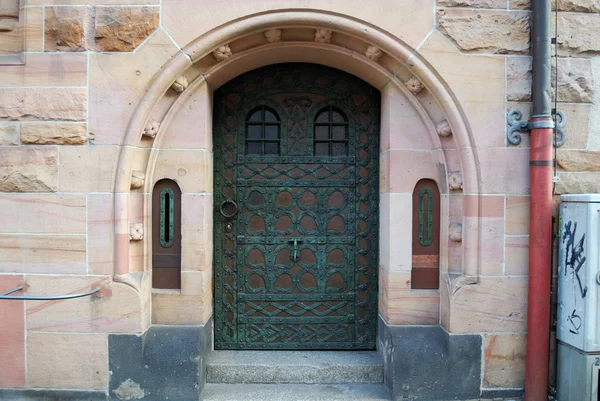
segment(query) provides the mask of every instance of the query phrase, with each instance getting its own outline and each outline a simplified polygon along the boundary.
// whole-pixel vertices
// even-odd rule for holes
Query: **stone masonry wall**
[[[48,388],[102,390],[108,389],[107,333],[142,333],[150,323],[146,298],[127,285],[113,282],[113,192],[121,140],[133,112],[153,77],[186,43],[230,20],[270,9],[315,8],[360,18],[404,40],[433,65],[459,99],[473,131],[481,163],[484,227],[481,246],[484,261],[478,285],[442,286],[440,296],[450,299],[449,313],[438,318],[438,297],[427,306],[427,324],[441,324],[452,333],[475,333],[483,336],[483,389],[522,389],[524,378],[528,253],[528,134],[517,147],[506,142],[505,112],[509,109],[521,109],[524,122],[531,112],[530,4],[525,0],[446,0],[414,2],[374,0],[367,11],[361,1],[279,1],[228,3],[205,0],[28,0],[22,22],[26,26],[25,65],[0,65],[0,293],[21,284],[33,295],[76,293],[100,286],[99,296],[63,302],[0,301],[0,322],[11,322],[0,326],[0,361],[9,361],[11,368],[0,373],[1,388]],[[567,116],[565,144],[557,151],[559,181],[554,193],[600,192],[600,32],[600,6],[596,0],[558,0],[558,69],[554,71],[558,106]],[[388,324],[410,324],[421,304],[408,296],[385,299],[397,309]],[[191,293],[186,304],[192,308],[211,283],[203,273],[210,265],[183,274]],[[190,202],[201,196],[209,204],[189,220],[202,221],[202,213],[210,213],[212,182],[187,195]],[[207,321],[209,312],[191,316],[179,310],[166,309],[159,314],[189,318],[195,324]],[[210,156],[210,131],[195,151]],[[468,198],[461,206],[467,230],[472,222]],[[183,160],[170,161],[175,171]],[[201,167],[213,169],[209,160]],[[133,257],[144,258],[143,249]],[[196,161],[189,161],[189,172]]]

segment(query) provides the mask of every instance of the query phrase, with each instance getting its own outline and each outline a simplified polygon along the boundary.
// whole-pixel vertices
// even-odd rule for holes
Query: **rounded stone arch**
[[[392,83],[408,100],[426,125],[439,163],[444,167],[438,183],[444,195],[453,190],[476,196],[480,193],[480,173],[474,139],[465,116],[454,95],[436,71],[413,49],[397,38],[372,25],[346,16],[320,11],[304,11],[283,11],[252,15],[227,23],[192,41],[177,54],[156,74],[136,108],[124,136],[116,174],[114,202],[115,236],[114,276],[116,281],[125,282],[139,290],[141,283],[130,275],[129,236],[130,208],[141,208],[146,216],[148,202],[142,197],[131,197],[136,191],[149,193],[153,185],[154,167],[166,128],[184,101],[183,93],[194,90],[201,84],[208,84],[215,89],[234,77],[252,69],[271,64],[287,62],[310,62],[337,68],[360,78],[379,89]],[[479,243],[481,236],[481,224],[462,234],[462,277],[469,282],[476,282],[480,266]],[[323,35],[315,40],[269,41],[252,46],[257,36],[273,30],[284,30],[288,28],[329,31],[329,40],[323,40]],[[425,90],[435,101],[443,120],[434,121],[424,102],[420,100],[418,94]],[[480,216],[480,200],[470,203],[469,215]],[[331,32],[344,37],[344,46],[331,41]],[[239,50],[232,54],[228,45],[237,41]],[[454,167],[448,167],[448,153],[454,158]],[[442,227],[442,237],[447,233],[446,227]],[[451,223],[447,218],[444,223],[447,227]],[[386,63],[378,61],[383,56]]]

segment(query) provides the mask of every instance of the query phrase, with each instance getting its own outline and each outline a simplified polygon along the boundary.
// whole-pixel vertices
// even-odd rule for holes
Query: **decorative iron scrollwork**
[[[522,117],[521,111],[516,109],[512,109],[507,112],[507,122],[509,126],[507,133],[507,139],[510,144],[515,145],[520,145],[522,138],[521,133],[538,128],[555,128],[556,134],[554,140],[554,145],[558,147],[562,146],[566,140],[566,132],[563,130],[567,120],[566,115],[558,109],[553,115],[554,122],[549,124],[548,122],[544,121],[529,122],[525,121],[519,121]],[[560,121],[555,120],[557,116],[560,117]]]
[[[553,116],[555,121],[556,127],[556,134],[554,138],[554,146],[558,147],[562,146],[566,140],[566,132],[564,131],[564,127],[567,121],[566,115],[560,110],[556,110]],[[560,117],[560,121],[556,121],[556,116]]]

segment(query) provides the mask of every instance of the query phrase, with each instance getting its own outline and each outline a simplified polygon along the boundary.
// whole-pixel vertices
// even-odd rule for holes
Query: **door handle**
[[[232,200],[227,200],[223,201],[220,206],[219,210],[222,216],[226,218],[230,218],[234,217],[237,213],[238,209],[237,204]],[[230,204],[233,209],[229,214],[225,210],[225,206]]]
[[[289,241],[291,244],[292,242],[294,246],[292,260],[293,262],[297,262],[299,258],[298,255],[298,243],[300,243],[304,241],[301,239],[295,238],[292,240],[291,238]]]

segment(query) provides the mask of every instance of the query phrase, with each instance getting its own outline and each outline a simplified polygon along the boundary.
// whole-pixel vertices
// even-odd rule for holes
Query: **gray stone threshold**
[[[337,385],[331,384],[327,385],[321,384],[225,384],[207,383],[201,397],[201,401],[254,401],[265,400],[306,401],[340,401],[344,400],[361,401],[378,401],[391,399],[388,389],[380,384],[341,384]]]
[[[235,384],[250,383],[262,383],[266,384],[283,383],[312,384],[372,383],[383,383],[383,357],[375,351],[214,351],[211,355],[207,364],[207,383],[231,383]]]

